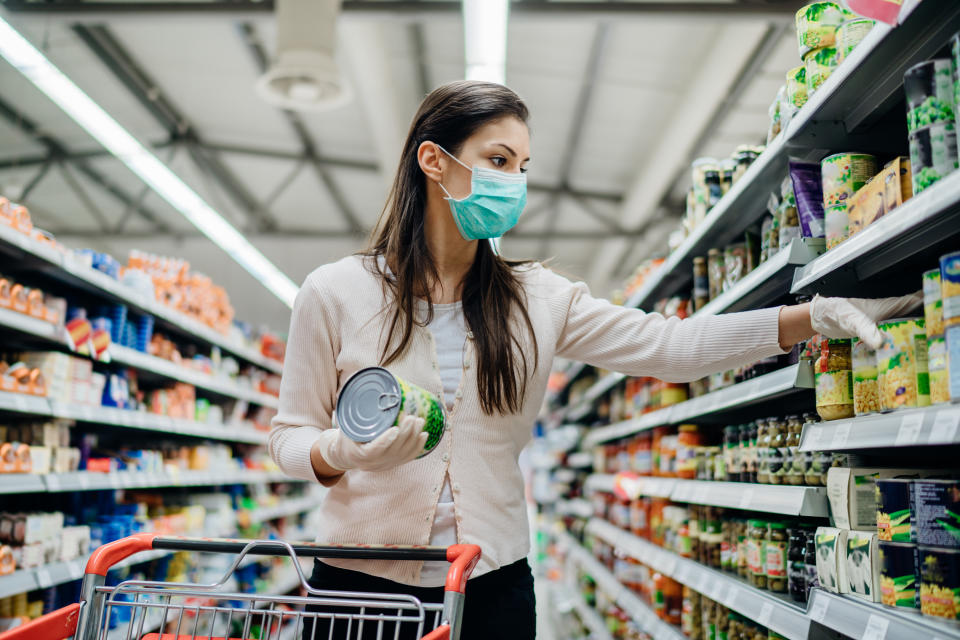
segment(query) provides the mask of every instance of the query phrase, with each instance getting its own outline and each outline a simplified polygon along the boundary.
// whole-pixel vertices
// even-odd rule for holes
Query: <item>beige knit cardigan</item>
[[[574,283],[537,264],[520,272],[539,351],[539,365],[532,373],[518,414],[485,416],[480,406],[472,341],[468,335],[461,385],[442,440],[429,455],[391,470],[376,472],[350,470],[331,486],[322,506],[323,519],[316,540],[325,543],[428,544],[435,509],[445,478],[449,474],[455,505],[458,540],[481,546],[483,555],[474,577],[524,558],[529,552],[528,521],[518,455],[531,438],[532,427],[541,408],[553,359],[559,356],[635,376],[651,376],[674,382],[688,381],[782,353],[778,343],[778,308],[682,320],[621,307],[591,296],[584,283]],[[284,473],[300,479],[317,482],[310,460],[310,450],[320,430],[331,429],[338,389],[355,371],[380,363],[389,303],[378,277],[355,256],[318,268],[308,276],[297,297],[292,313],[279,404],[267,448]],[[432,333],[424,327],[415,327],[408,352],[388,367],[396,375],[443,396]],[[339,560],[329,563],[411,585],[419,585],[420,562]]]

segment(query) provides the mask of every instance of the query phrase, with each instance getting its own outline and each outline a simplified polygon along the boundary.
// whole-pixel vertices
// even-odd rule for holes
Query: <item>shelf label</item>
[[[16,410],[20,412],[28,412],[29,408],[28,405],[28,401],[26,397],[20,394],[14,394],[14,402]]]
[[[950,444],[954,442],[960,420],[960,410],[951,409],[937,411],[928,442],[931,444]]]
[[[724,582],[719,578],[713,578],[710,588],[711,593],[714,600],[720,600],[724,593]]]
[[[725,600],[726,606],[733,609],[737,609],[737,603],[740,590],[737,586],[728,591],[728,596]]]
[[[895,446],[907,446],[915,444],[918,441],[924,418],[924,414],[919,412],[906,415],[902,418],[897,434],[895,442]]]
[[[757,620],[761,625],[765,626],[769,626],[770,621],[773,613],[773,606],[770,602],[765,602],[762,606],[759,614]]]
[[[845,447],[847,443],[852,425],[849,421],[844,423],[838,424],[834,429],[831,441],[831,449],[841,449]]]
[[[694,492],[693,502],[700,503],[702,504],[708,502],[709,498],[710,491],[708,486],[703,485],[697,486]]]
[[[876,614],[870,614],[864,631],[860,640],[885,640],[887,630],[889,623],[889,619]]]
[[[44,477],[46,484],[48,492],[58,492],[61,488],[59,476],[55,474],[49,474]]]
[[[739,508],[743,509],[747,509],[752,503],[754,496],[754,488],[748,488],[741,493],[739,501]]]
[[[89,489],[91,481],[91,479],[88,473],[79,473],[78,476],[78,482],[81,489]]]
[[[829,601],[828,598],[816,596],[810,610],[810,615],[811,619],[817,622],[821,622],[825,619],[829,605]]]
[[[807,433],[806,442],[803,443],[807,449],[813,449],[815,450],[819,448],[822,434],[823,427],[815,426],[811,424],[807,426]]]
[[[51,587],[54,583],[53,579],[47,568],[43,567],[36,569],[35,574],[39,589],[45,589]]]

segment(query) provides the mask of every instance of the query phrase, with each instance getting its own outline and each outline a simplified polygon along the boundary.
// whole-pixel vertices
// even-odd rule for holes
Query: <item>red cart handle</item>
[[[80,604],[75,603],[49,613],[8,631],[0,633],[0,640],[35,640],[39,638],[69,638],[75,634],[78,627]]]
[[[449,569],[445,585],[445,592],[457,592],[461,594],[465,593],[466,583],[481,557],[481,549],[478,545],[466,544],[451,545],[447,550],[447,560],[452,563]]]

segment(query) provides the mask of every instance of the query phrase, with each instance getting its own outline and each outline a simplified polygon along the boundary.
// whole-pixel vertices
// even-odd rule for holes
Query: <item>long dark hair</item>
[[[371,260],[393,298],[392,316],[382,358],[384,366],[403,356],[411,341],[414,324],[428,325],[433,319],[431,287],[439,275],[425,238],[425,214],[427,202],[426,177],[419,166],[417,155],[421,142],[432,141],[457,155],[465,141],[483,125],[507,117],[514,117],[526,123],[529,115],[526,105],[514,92],[501,85],[483,82],[459,81],[442,86],[430,93],[421,104],[406,138],[395,180],[365,256],[386,258],[383,264],[378,260]],[[473,332],[477,359],[478,390],[482,409],[487,415],[513,413],[520,411],[531,371],[528,352],[517,336],[519,328],[525,328],[531,338],[534,369],[538,364],[538,349],[523,290],[515,269],[529,263],[508,261],[495,254],[488,242],[480,240],[475,260],[462,283],[463,310],[468,329]],[[418,319],[415,312],[417,297],[427,300],[429,309],[427,317]]]

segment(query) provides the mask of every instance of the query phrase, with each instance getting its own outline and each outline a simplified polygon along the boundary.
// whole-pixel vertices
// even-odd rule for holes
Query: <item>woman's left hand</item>
[[[904,315],[920,306],[923,300],[922,291],[907,296],[873,299],[827,297],[815,296],[810,304],[810,320],[813,330],[828,338],[847,338],[858,337],[874,350],[882,345],[882,337],[877,327],[878,322]]]

